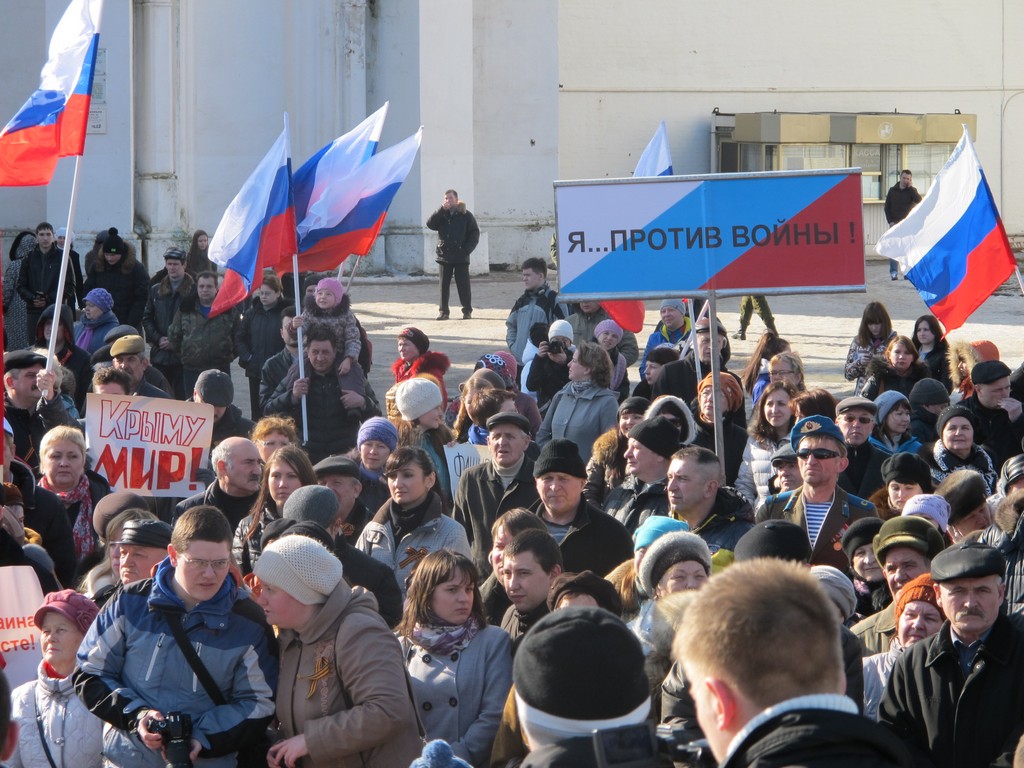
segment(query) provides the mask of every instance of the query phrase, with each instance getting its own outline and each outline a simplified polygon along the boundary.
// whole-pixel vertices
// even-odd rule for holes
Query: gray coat
[[[445,656],[435,656],[405,637],[401,641],[419,715],[429,740],[442,739],[450,744],[455,755],[473,765],[484,765],[489,757],[512,682],[511,642],[507,632],[495,626],[483,627],[464,649]]]
[[[575,442],[585,465],[589,461],[595,440],[617,424],[618,395],[609,388],[593,386],[585,390],[579,395],[573,394],[571,381],[552,398],[540,429],[536,437],[537,445],[542,446],[553,438],[564,438]]]
[[[390,501],[381,508],[360,534],[355,547],[391,568],[394,572],[404,601],[406,593],[406,580],[422,556],[431,552],[446,548],[471,558],[472,554],[464,528],[453,519],[442,514],[440,501],[435,493],[430,509],[419,527],[405,536],[396,544],[388,512]]]

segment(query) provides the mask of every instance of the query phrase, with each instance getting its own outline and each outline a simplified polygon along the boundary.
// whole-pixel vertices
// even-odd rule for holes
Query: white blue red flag
[[[974,147],[965,128],[963,136],[923,199],[905,218],[887,231],[877,243],[878,253],[896,260],[930,309],[949,331],[959,328],[966,320],[1016,269],[1016,262],[992,195]]]
[[[286,114],[283,132],[229,205],[210,241],[209,254],[210,260],[226,269],[225,278],[209,315],[215,316],[236,306],[262,283],[263,269],[276,267],[280,262],[289,260],[296,251],[296,228],[294,203],[291,181],[290,140]]]
[[[0,186],[30,186],[47,184],[51,179],[59,157],[83,154],[98,43],[103,0],[72,0],[55,29],[50,42],[48,59],[43,67],[39,87],[0,133]]]
[[[386,102],[383,106],[350,131],[323,147],[293,173],[293,185],[295,197],[296,219],[300,226],[305,223],[310,206],[334,194],[338,185],[343,183],[354,171],[376,153],[390,102]]]
[[[659,125],[654,135],[640,157],[634,172],[634,177],[645,177],[668,176],[673,175],[672,160],[667,138],[666,122],[662,121]]]
[[[316,271],[335,269],[349,255],[364,255],[369,252],[383,223],[392,200],[411,169],[421,144],[422,126],[413,136],[376,154],[344,178],[331,185],[328,192],[310,206],[305,218],[298,226],[299,249],[301,269]],[[278,271],[288,271],[289,265],[282,264]]]

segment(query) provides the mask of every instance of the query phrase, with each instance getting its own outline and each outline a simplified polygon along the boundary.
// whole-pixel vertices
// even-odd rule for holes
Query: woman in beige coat
[[[391,768],[408,765],[419,755],[422,743],[399,643],[377,611],[376,601],[368,592],[354,592],[342,578],[342,565],[335,556],[319,543],[302,535],[287,535],[267,547],[253,569],[259,583],[258,604],[265,610],[269,622],[280,628],[280,675],[276,701],[282,739],[269,750],[268,763],[276,768],[357,767]]]

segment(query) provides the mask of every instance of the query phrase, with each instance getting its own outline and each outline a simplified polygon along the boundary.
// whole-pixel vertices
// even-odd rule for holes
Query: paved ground
[[[438,288],[434,278],[356,278],[352,289],[353,307],[374,344],[374,365],[370,380],[380,397],[393,383],[389,368],[396,357],[395,334],[401,327],[412,324],[424,331],[431,340],[431,349],[447,353],[454,364],[447,378],[449,393],[455,392],[457,383],[467,378],[480,354],[505,348],[505,317],[523,287],[518,273],[494,273],[487,278],[473,278],[474,319],[436,322]],[[805,362],[808,386],[823,386],[837,395],[852,393],[852,385],[844,380],[842,372],[848,346],[857,329],[864,305],[871,300],[883,301],[891,313],[897,333],[910,335],[915,319],[927,310],[914,288],[907,282],[889,280],[887,262],[872,259],[867,266],[867,293],[769,297],[780,334],[789,341]],[[951,334],[951,338],[988,339],[996,343],[1008,365],[1015,368],[1022,358],[1020,323],[1024,302],[1013,278],[974,314],[965,327]],[[732,371],[741,370],[764,327],[755,314],[746,341],[732,340],[733,358]],[[738,328],[738,298],[719,300],[719,314],[730,334]],[[657,321],[658,302],[649,301],[645,330],[638,335],[642,347]],[[241,372],[234,368],[237,393],[247,391]],[[635,366],[630,369],[630,379],[635,383],[639,375]],[[247,410],[247,398],[238,397],[239,404]],[[460,314],[453,303],[453,317]]]

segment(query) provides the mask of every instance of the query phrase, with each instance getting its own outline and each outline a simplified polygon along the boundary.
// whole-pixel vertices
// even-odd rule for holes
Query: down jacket
[[[373,596],[361,590],[354,591],[342,580],[314,617],[299,630],[281,629],[281,676],[277,694],[277,710],[281,739],[304,733],[310,755],[297,761],[302,768],[389,768],[408,765],[420,754],[421,744],[416,716],[403,663],[400,645],[378,613]],[[328,673],[318,679],[317,672],[325,669]]]
[[[77,693],[89,710],[113,726],[104,733],[104,756],[112,765],[164,767],[162,755],[145,747],[132,728],[134,716],[143,708],[183,712],[192,715],[193,735],[203,746],[196,767],[235,768],[235,751],[261,737],[274,714],[273,698],[279,675],[275,640],[262,612],[229,574],[216,595],[188,610],[172,588],[174,569],[168,557],[158,566],[155,578],[130,584],[100,612],[81,644],[73,680]],[[182,619],[186,635],[228,702],[217,707],[192,672],[169,627],[167,619],[177,617]]]
[[[127,254],[115,265],[107,264],[105,257],[99,258],[89,270],[84,286],[86,293],[96,288],[105,288],[113,298],[113,310],[120,322],[140,328],[147,303],[150,285],[150,278],[146,267],[137,260],[134,248],[129,245]]]
[[[543,422],[536,436],[537,445],[543,446],[553,438],[565,438],[575,442],[585,465],[590,459],[594,442],[604,432],[617,424],[618,396],[610,389],[593,385],[576,394],[573,390],[572,381],[554,396],[550,403]]]
[[[14,690],[12,696],[12,720],[20,725],[20,731],[16,747],[8,762],[10,768],[33,768],[47,766],[48,762],[36,723],[36,712],[41,716],[43,731],[46,736],[50,752],[58,768],[98,768],[102,765],[103,721],[90,712],[76,695],[71,678],[51,678],[45,673],[43,662],[39,663],[37,680],[25,683]]]
[[[745,499],[753,505],[760,504],[769,493],[769,482],[774,474],[771,462],[771,456],[781,443],[780,441],[769,441],[758,438],[750,437],[747,441],[743,454],[735,487]]]

